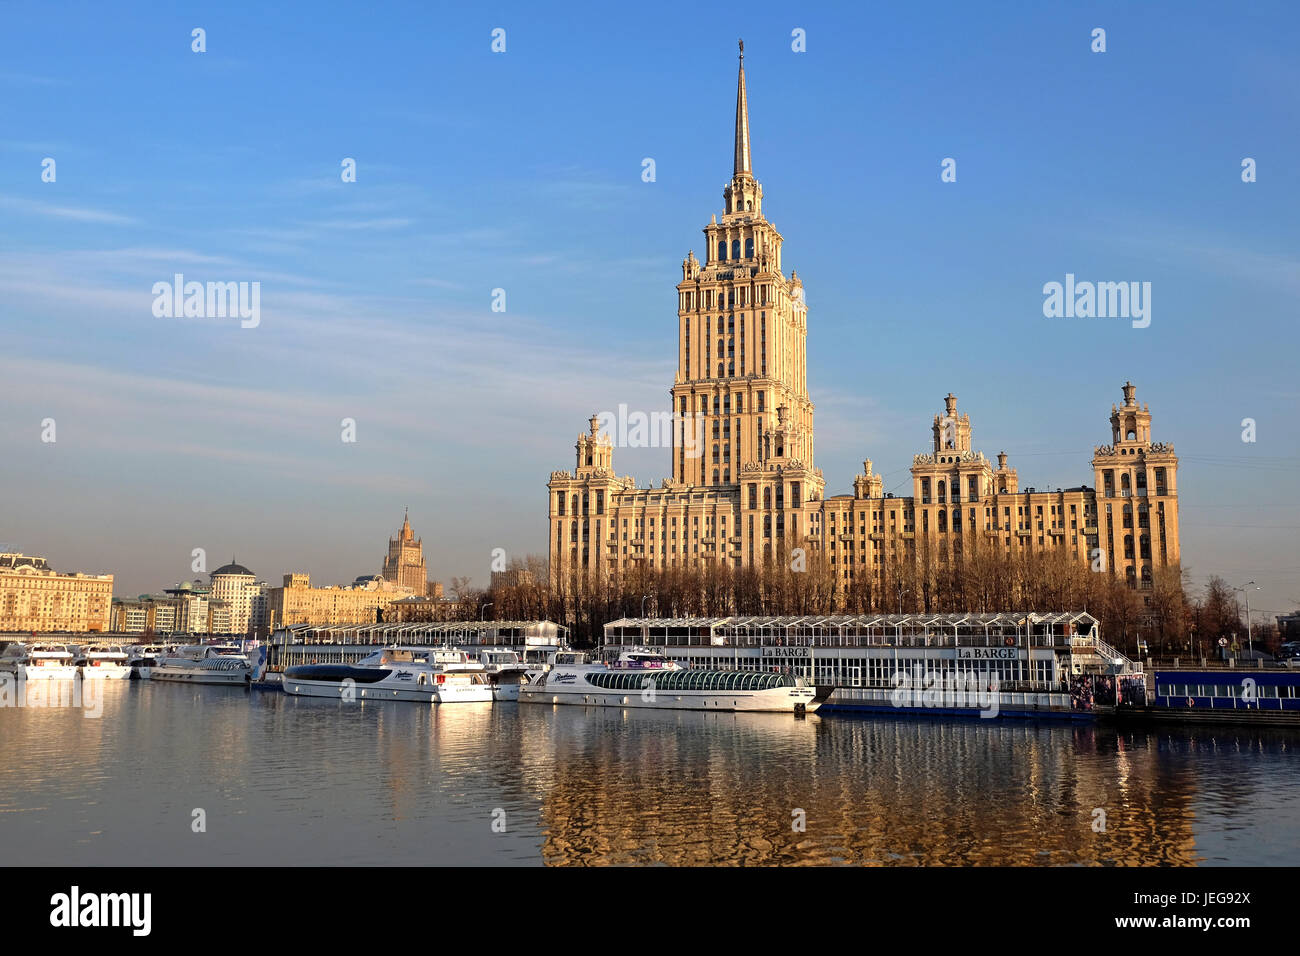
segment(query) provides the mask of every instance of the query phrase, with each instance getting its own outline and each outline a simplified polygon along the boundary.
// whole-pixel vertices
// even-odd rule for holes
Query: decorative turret
[[[594,414],[589,420],[589,434],[580,435],[575,447],[576,453],[576,477],[587,477],[603,471],[612,475],[612,438],[607,434],[601,434],[599,416]]]
[[[936,455],[948,453],[962,453],[971,451],[971,428],[969,415],[957,416],[957,398],[950,392],[945,398],[945,413],[943,417],[935,415],[933,426],[934,451]]]
[[[863,460],[863,473],[854,478],[854,494],[857,499],[872,498],[879,498],[883,496],[883,477],[872,473],[873,462],[868,458]]]

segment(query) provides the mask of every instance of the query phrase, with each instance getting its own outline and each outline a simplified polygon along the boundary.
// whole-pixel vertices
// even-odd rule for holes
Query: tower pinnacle
[[[739,41],[740,57],[738,84],[733,175],[752,174],[750,151],[750,139],[743,59],[743,39]]]

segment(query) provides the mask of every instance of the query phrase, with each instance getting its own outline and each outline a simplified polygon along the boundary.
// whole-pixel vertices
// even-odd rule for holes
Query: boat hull
[[[175,667],[164,665],[160,665],[149,669],[147,676],[151,681],[167,681],[191,684],[216,685],[230,685],[245,686],[251,679],[251,669],[245,668],[230,670],[211,670],[200,668]]]
[[[102,664],[100,665],[80,665],[80,677],[91,679],[114,680],[129,680],[132,675],[132,670],[128,665]]]
[[[751,692],[683,691],[664,692],[649,696],[636,691],[624,692],[609,691],[598,688],[573,690],[542,686],[529,685],[520,689],[519,701],[545,704],[701,711],[814,713],[820,706],[813,689],[805,687],[785,687]]]
[[[346,684],[340,681],[303,679],[286,676],[281,683],[284,693],[295,696],[314,697],[349,701],[391,701],[425,703],[489,702],[494,699],[492,686],[485,684],[470,684],[416,685],[393,682],[379,682],[367,684]]]
[[[74,665],[39,665],[7,664],[0,667],[0,672],[12,674],[19,679],[26,680],[54,680],[75,679],[78,675],[78,668]]]

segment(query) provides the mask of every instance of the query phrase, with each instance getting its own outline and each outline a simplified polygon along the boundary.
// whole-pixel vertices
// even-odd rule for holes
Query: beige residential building
[[[45,558],[4,552],[0,557],[0,631],[29,631],[96,632],[108,629],[113,585],[113,575],[93,575],[74,573],[60,573],[49,567]]]
[[[409,524],[409,512],[397,536],[389,539],[388,552],[383,564],[381,575],[386,580],[410,589],[410,593],[419,596],[425,595],[428,589],[427,570],[422,550],[422,539],[416,539]]]
[[[181,608],[181,598],[159,598],[152,596],[142,596],[138,599],[115,598],[112,602],[109,630],[115,633],[129,633],[166,635],[177,631]]]
[[[412,596],[412,590],[379,577],[358,579],[351,587],[311,587],[309,574],[291,573],[284,576],[283,586],[269,591],[269,609],[276,627],[298,624],[328,625],[337,624],[361,624],[377,622],[392,603]]]
[[[216,569],[210,576],[209,596],[210,602],[221,602],[228,606],[228,624],[222,612],[214,609],[215,617],[211,617],[212,633],[264,638],[269,634],[269,616],[267,593],[270,589],[266,582],[258,582],[251,571],[232,560],[231,564]]]
[[[813,414],[806,373],[807,308],[801,280],[783,272],[782,237],[762,213],[763,190],[753,177],[743,54],[739,71],[732,180],[723,191],[723,211],[705,227],[705,260],[687,254],[678,286],[677,373],[671,389],[673,407],[672,476],[647,489],[613,471],[613,442],[594,415],[577,442],[575,470],[553,472],[548,484],[549,556],[553,586],[567,589],[644,564],[656,568],[713,561],[740,568],[770,560],[790,562],[796,548],[820,552],[846,587],[861,575],[880,585],[890,563],[945,559],[983,547],[1003,550],[1064,548],[1095,565],[1102,551],[1106,568],[1137,589],[1150,588],[1154,570],[1179,562],[1177,461],[1172,444],[1152,441],[1150,412],[1130,382],[1123,386],[1123,404],[1110,410],[1111,443],[1093,449],[1092,485],[1060,490],[1022,489],[1004,453],[994,463],[972,447],[972,423],[950,393],[931,427],[931,450],[913,457],[911,496],[887,495],[868,458],[850,493],[826,498],[823,474],[814,465]]]

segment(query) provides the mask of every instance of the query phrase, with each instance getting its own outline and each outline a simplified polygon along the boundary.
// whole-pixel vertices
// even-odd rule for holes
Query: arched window
[[[726,243],[724,239],[718,243],[718,251],[717,256],[719,260],[726,260]]]
[[[937,514],[938,522],[938,529],[939,533],[946,533],[947,530],[946,509],[939,509]]]
[[[740,239],[736,239],[732,241],[732,259],[740,259]]]
[[[771,508],[772,494],[771,487],[764,488],[763,497],[763,506],[766,510]]]
[[[940,503],[946,503],[946,481],[940,480],[937,485],[937,501]]]
[[[752,238],[746,240],[745,253],[746,258],[753,258],[754,254],[754,242]]]

